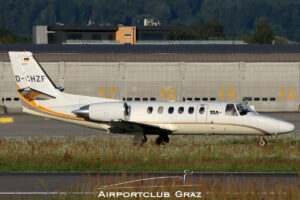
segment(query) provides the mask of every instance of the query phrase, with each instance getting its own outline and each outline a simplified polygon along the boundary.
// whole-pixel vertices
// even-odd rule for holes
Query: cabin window
[[[195,100],[196,101],[200,101],[200,98],[196,97]]]
[[[135,101],[140,101],[140,98],[137,97],[136,99],[135,97]]]
[[[236,109],[234,105],[235,104],[227,104],[225,114],[227,115],[234,116],[238,116]]]
[[[201,106],[199,110],[200,115],[201,114],[204,114],[205,112],[205,107],[203,106]]]
[[[262,101],[267,101],[269,99],[265,97],[266,98],[262,98]]]
[[[210,101],[216,101],[216,98],[212,97],[211,99],[210,97]]]
[[[132,98],[127,98],[127,101],[132,101]]]
[[[125,117],[130,116],[131,110],[131,106],[127,106],[129,105],[126,103],[124,105],[125,113],[124,111]]]
[[[123,97],[123,101],[126,101],[126,99],[127,98]]]
[[[143,100],[144,101],[148,101],[148,98],[144,97]]]
[[[6,101],[4,100],[6,99],[2,98],[2,102]]]
[[[173,114],[174,110],[174,107],[169,107],[168,112],[169,114]]]
[[[193,98],[189,97],[188,96],[187,101],[192,101],[192,99]]]
[[[153,107],[151,106],[150,105],[147,109],[147,113],[150,114],[153,112]]]
[[[277,99],[273,97],[269,99],[271,100],[269,101],[275,101]]]
[[[194,107],[189,107],[188,112],[189,114],[193,114],[194,112]]]
[[[255,101],[260,101],[260,98],[259,97],[255,97],[254,100]]]
[[[179,107],[178,109],[178,113],[181,114],[184,112],[184,107]]]
[[[6,101],[11,101],[11,98],[6,98]]]
[[[159,107],[158,108],[158,113],[161,114],[163,113],[163,107],[161,106]]]
[[[150,101],[156,101],[156,98],[152,97],[151,99],[150,97]]]
[[[205,97],[204,99],[203,97],[203,101],[208,101],[208,98]]]
[[[19,98],[16,97],[15,99],[14,97],[14,101],[19,101]]]
[[[186,100],[184,96],[183,99],[184,102]]]

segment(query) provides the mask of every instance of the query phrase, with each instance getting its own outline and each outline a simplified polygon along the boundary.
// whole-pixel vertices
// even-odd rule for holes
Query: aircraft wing
[[[119,132],[127,132],[142,131],[146,134],[154,134],[167,133],[171,133],[176,130],[175,128],[170,125],[160,124],[151,124],[139,122],[129,121],[125,120],[121,120],[117,122],[109,122],[110,127],[111,125],[110,132],[118,133]]]

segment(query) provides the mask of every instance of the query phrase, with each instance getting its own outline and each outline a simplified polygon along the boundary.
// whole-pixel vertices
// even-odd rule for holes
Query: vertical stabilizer
[[[55,97],[58,91],[55,85],[51,80],[43,69],[39,64],[34,57],[31,52],[9,52],[9,56],[11,61],[14,74],[15,78],[18,88],[19,91],[30,90],[45,94],[51,97]]]

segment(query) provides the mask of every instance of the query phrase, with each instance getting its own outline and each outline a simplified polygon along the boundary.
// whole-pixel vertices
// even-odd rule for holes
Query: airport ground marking
[[[7,123],[13,123],[14,122],[14,118],[12,117],[1,117],[0,119],[0,123],[4,124]]]

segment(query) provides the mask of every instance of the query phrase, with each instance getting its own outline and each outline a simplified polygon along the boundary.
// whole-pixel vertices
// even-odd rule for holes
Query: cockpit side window
[[[226,107],[225,114],[231,116],[238,116],[236,109],[234,105],[235,104],[227,104]]]

